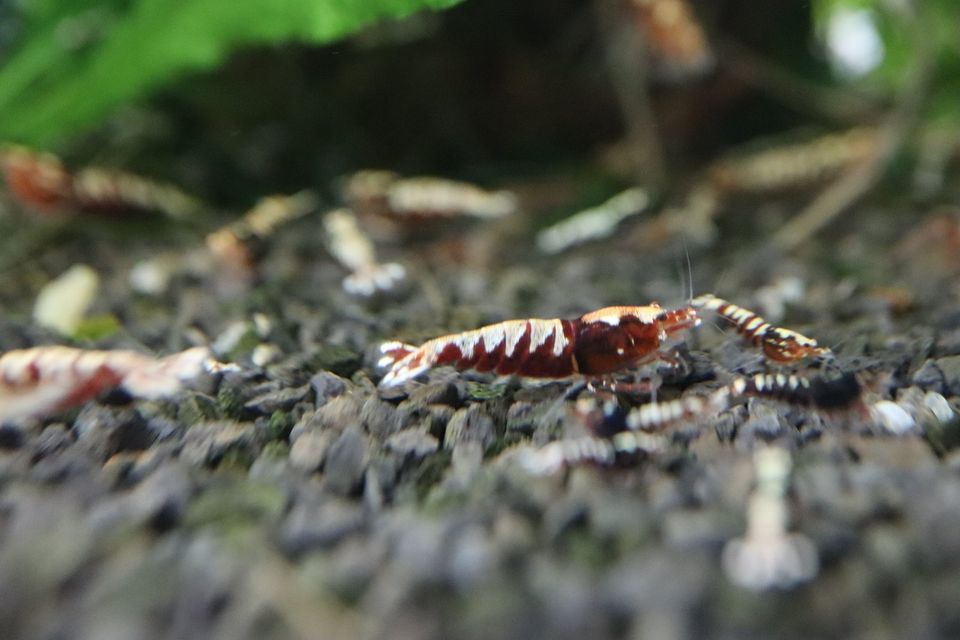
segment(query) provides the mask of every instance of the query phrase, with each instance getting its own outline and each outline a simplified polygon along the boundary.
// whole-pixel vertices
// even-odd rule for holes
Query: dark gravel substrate
[[[924,419],[897,436],[850,413],[818,415],[756,399],[699,425],[677,426],[665,451],[617,468],[581,467],[548,477],[534,477],[515,464],[518,449],[584,433],[564,383],[533,386],[440,370],[402,391],[377,394],[376,347],[382,338],[418,339],[514,317],[572,316],[610,303],[682,302],[686,275],[678,248],[640,249],[626,236],[549,261],[534,256],[519,224],[474,228],[457,241],[383,250],[408,266],[414,280],[397,295],[362,303],[340,291],[341,272],[323,250],[319,218],[304,219],[275,237],[262,264],[262,283],[240,297],[219,292],[215,274],[179,274],[159,297],[132,294],[125,280],[131,265],[162,250],[157,239],[137,239],[120,251],[117,242],[63,239],[6,275],[0,288],[0,350],[64,341],[30,326],[29,311],[41,282],[81,260],[96,268],[105,281],[94,312],[114,314],[123,330],[84,347],[144,347],[163,353],[217,338],[238,321],[251,326],[223,357],[242,366],[209,388],[187,392],[169,401],[129,403],[115,395],[44,422],[9,424],[0,429],[0,637],[61,640],[131,638],[531,638],[960,637],[960,464],[953,450],[960,441],[960,311],[956,255],[892,255],[894,231],[870,231],[873,212],[862,211],[799,258],[758,257],[729,239],[708,250],[690,249],[694,286],[753,308],[764,304],[763,289],[787,276],[804,283],[802,298],[787,305],[783,323],[835,347],[837,360],[819,373],[870,371],[878,400],[929,391],[944,396],[954,407],[953,420]],[[813,543],[820,567],[815,579],[789,588],[753,591],[734,584],[722,568],[723,549],[746,531],[756,449],[772,445],[791,451],[794,468],[785,497],[792,530]],[[668,377],[662,394],[699,393],[732,372],[751,373],[765,366],[736,336],[705,327],[688,339],[689,375]],[[274,346],[274,361],[257,367],[250,358],[261,343]],[[921,219],[903,217],[893,227],[906,232]],[[752,228],[749,245],[760,246],[761,232]],[[742,231],[723,228],[723,239]]]

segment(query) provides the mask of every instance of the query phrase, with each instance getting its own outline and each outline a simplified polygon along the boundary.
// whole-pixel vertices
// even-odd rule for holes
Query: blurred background
[[[728,0],[723,2],[575,1],[512,3],[504,1],[383,0],[352,7],[325,1],[207,0],[184,5],[156,0],[66,3],[27,0],[5,4],[0,42],[0,139],[58,152],[74,163],[118,166],[171,180],[220,205],[244,205],[259,195],[329,183],[332,178],[370,165],[408,172],[503,180],[558,173],[591,174],[654,188],[658,192],[675,191],[724,152],[759,139],[803,139],[856,126],[881,126],[896,112],[909,122],[910,144],[898,144],[900,186],[910,182],[907,159],[936,164],[931,155],[955,157],[958,122],[958,8],[951,1],[817,0],[812,2]]]
[[[0,352],[48,344],[167,353],[206,344],[237,370],[171,401],[133,401],[121,392],[38,418],[0,424],[0,638],[416,638],[957,637],[960,563],[960,458],[960,1],[942,0],[17,0],[0,3],[0,141],[5,187],[0,193]],[[553,478],[531,478],[512,464],[511,451],[585,433],[567,383],[533,386],[447,370],[432,371],[409,389],[379,391],[378,348],[383,340],[419,341],[512,318],[575,316],[608,304],[676,304],[710,291],[820,340],[836,357],[790,368],[803,374],[882,372],[873,394],[908,417],[899,433],[869,422],[751,401],[714,419],[668,433],[663,450],[624,469],[579,468]],[[709,390],[715,379],[767,370],[741,337],[706,326],[689,336],[688,369],[667,379],[661,399]],[[775,503],[796,533],[748,567],[722,564],[745,534],[764,451],[775,450]]]

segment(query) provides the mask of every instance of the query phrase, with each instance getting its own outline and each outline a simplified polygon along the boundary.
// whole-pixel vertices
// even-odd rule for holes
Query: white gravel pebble
[[[35,303],[33,317],[38,324],[66,335],[72,335],[81,324],[86,313],[96,297],[99,286],[99,277],[91,267],[81,264],[76,264],[57,278],[49,282],[40,292]]]

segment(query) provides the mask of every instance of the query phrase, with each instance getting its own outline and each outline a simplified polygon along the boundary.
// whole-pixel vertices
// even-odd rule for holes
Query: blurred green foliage
[[[111,314],[102,314],[86,318],[74,332],[72,336],[74,340],[82,342],[101,340],[113,336],[121,330],[122,326],[117,317]]]
[[[71,0],[25,0],[19,12],[16,39],[0,72],[0,139],[47,147],[105,116],[113,108],[133,101],[188,72],[215,68],[235,49],[247,45],[297,41],[324,44],[346,36],[382,18],[399,18],[421,9],[444,9],[463,0]]]
[[[850,15],[858,15],[872,25],[882,45],[882,57],[869,72],[847,80],[866,89],[889,96],[900,90],[909,89],[914,76],[919,73],[929,73],[926,90],[923,120],[930,124],[941,123],[956,125],[960,122],[960,112],[957,108],[957,99],[960,94],[960,3],[955,0],[930,0],[914,3],[895,2],[890,0],[814,0],[812,7],[815,24],[829,51],[829,29]],[[864,36],[853,31],[846,32],[847,44]]]

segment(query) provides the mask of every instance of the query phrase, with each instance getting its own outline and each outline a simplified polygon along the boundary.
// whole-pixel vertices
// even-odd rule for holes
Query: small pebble
[[[254,313],[252,316],[253,325],[258,337],[264,340],[268,338],[273,328],[273,322],[265,313]]]
[[[260,367],[264,367],[279,360],[282,356],[282,352],[276,345],[268,343],[261,343],[255,347],[251,355],[251,360],[254,365]]]
[[[464,395],[464,387],[452,381],[445,381],[443,382],[430,383],[416,388],[411,391],[408,397],[408,403],[415,406],[434,405],[439,404],[454,407],[458,407],[462,404]]]
[[[306,473],[313,473],[321,468],[331,447],[338,436],[338,432],[331,430],[325,430],[321,431],[311,430],[300,434],[293,443],[290,450],[289,459],[292,466]]]
[[[251,332],[250,324],[244,320],[240,320],[233,323],[217,336],[211,345],[212,352],[224,356],[232,353]]]
[[[507,414],[507,432],[532,433],[536,425],[536,419],[540,417],[535,405],[530,402],[519,401],[512,404],[509,408]]]
[[[352,494],[359,488],[367,465],[366,438],[360,430],[354,427],[349,427],[343,431],[327,452],[324,474],[325,487],[334,493],[345,495]]]
[[[475,404],[467,408],[458,410],[447,424],[444,440],[444,448],[454,449],[458,443],[468,441],[475,441],[480,443],[482,451],[486,449],[493,441],[495,436],[495,429],[493,421],[486,413],[482,404]]]
[[[72,267],[55,279],[49,282],[39,293],[34,307],[33,316],[37,324],[68,336],[73,334],[80,326],[86,314],[96,297],[99,286],[99,277],[93,269],[85,265],[79,264]]]
[[[322,498],[312,497],[297,500],[280,529],[280,541],[286,552],[297,555],[313,548],[324,548],[332,546],[353,533],[362,529],[365,524],[364,508],[361,504],[337,498],[326,497]]]
[[[360,413],[360,420],[370,434],[382,439],[401,430],[404,426],[405,416],[392,404],[383,401],[373,394],[363,403]]]
[[[137,293],[152,296],[159,296],[166,292],[176,268],[176,261],[174,256],[162,255],[158,257],[139,261],[131,269],[128,276],[128,281],[132,290]]]
[[[960,328],[953,328],[955,329],[946,330],[940,333],[934,345],[934,353],[938,356],[953,356],[960,355]]]
[[[368,466],[365,473],[363,484],[362,502],[371,513],[376,513],[381,511],[385,502],[384,488],[381,482],[378,467],[372,466]]]
[[[453,449],[451,464],[444,483],[447,487],[458,491],[467,489],[480,471],[483,459],[483,449],[477,441],[466,440],[459,443]]]
[[[751,398],[748,404],[749,417],[740,429],[740,437],[756,438],[762,440],[772,440],[788,432],[788,426],[783,422],[782,413],[778,407],[768,404],[756,398]]]
[[[102,534],[108,534],[120,526],[138,523],[148,523],[156,530],[166,530],[179,523],[194,492],[194,486],[184,465],[172,461],[157,468],[136,485],[129,494],[121,494],[117,501],[102,503],[103,509],[93,515],[96,522],[95,526],[102,529]]]
[[[309,385],[315,396],[315,406],[319,407],[325,404],[333,398],[344,394],[347,388],[347,381],[340,377],[328,371],[320,371],[313,376],[310,380]]]
[[[446,430],[447,425],[454,415],[457,410],[447,405],[431,405],[426,408],[426,414],[418,423],[428,429],[429,433],[439,439],[443,438]]]
[[[266,448],[254,461],[249,470],[249,479],[256,481],[260,481],[279,486],[283,486],[290,481],[289,469],[292,465],[290,460]]]
[[[145,450],[151,445],[154,439],[146,421],[135,411],[125,408],[119,409],[92,404],[88,404],[80,411],[73,425],[73,430],[77,437],[78,444],[88,451],[97,459],[103,462],[116,453],[125,450]]]
[[[10,424],[0,424],[0,449],[13,450],[20,448],[24,443],[26,439],[26,429],[20,425]]]
[[[420,459],[438,450],[439,444],[437,438],[419,429],[406,429],[390,436],[386,442],[387,449],[399,455],[403,458]]]
[[[74,441],[74,437],[64,424],[57,423],[48,426],[41,432],[38,438],[31,443],[33,451],[34,458],[44,458],[53,455],[70,447]]]
[[[270,415],[276,411],[290,411],[298,403],[304,400],[308,396],[309,388],[305,385],[297,388],[284,388],[262,394],[244,403],[244,410],[262,415]]]
[[[942,372],[944,376],[946,387],[945,395],[960,395],[960,355],[956,355],[937,359],[935,362],[937,366]]]
[[[703,547],[720,549],[724,541],[728,540],[734,532],[729,515],[722,511],[715,509],[678,509],[667,512],[663,517],[661,524],[662,534],[665,544],[678,549],[688,549]]]
[[[463,591],[475,587],[478,583],[488,579],[496,568],[497,562],[497,554],[488,533],[478,526],[471,526],[466,531],[458,532],[449,553],[447,568],[447,573],[454,588]]]
[[[245,451],[251,451],[254,445],[254,428],[252,424],[246,423],[218,422],[208,422],[191,426],[187,431],[184,437],[180,458],[195,466],[216,465],[228,451],[234,450]]]
[[[913,375],[911,379],[911,383],[923,389],[934,391],[938,393],[945,393],[947,389],[946,380],[943,372],[937,365],[935,361],[928,359]]]
[[[943,395],[929,390],[924,396],[923,401],[924,407],[929,410],[937,421],[941,424],[947,424],[957,418],[957,414]]]
[[[318,428],[328,428],[339,430],[346,426],[354,425],[361,426],[360,416],[361,404],[357,397],[352,394],[345,394],[334,398],[319,406],[309,419],[309,423]]]
[[[914,418],[902,407],[891,401],[884,400],[876,403],[871,407],[871,414],[874,420],[888,432],[899,435],[909,432],[916,428],[917,424]]]

